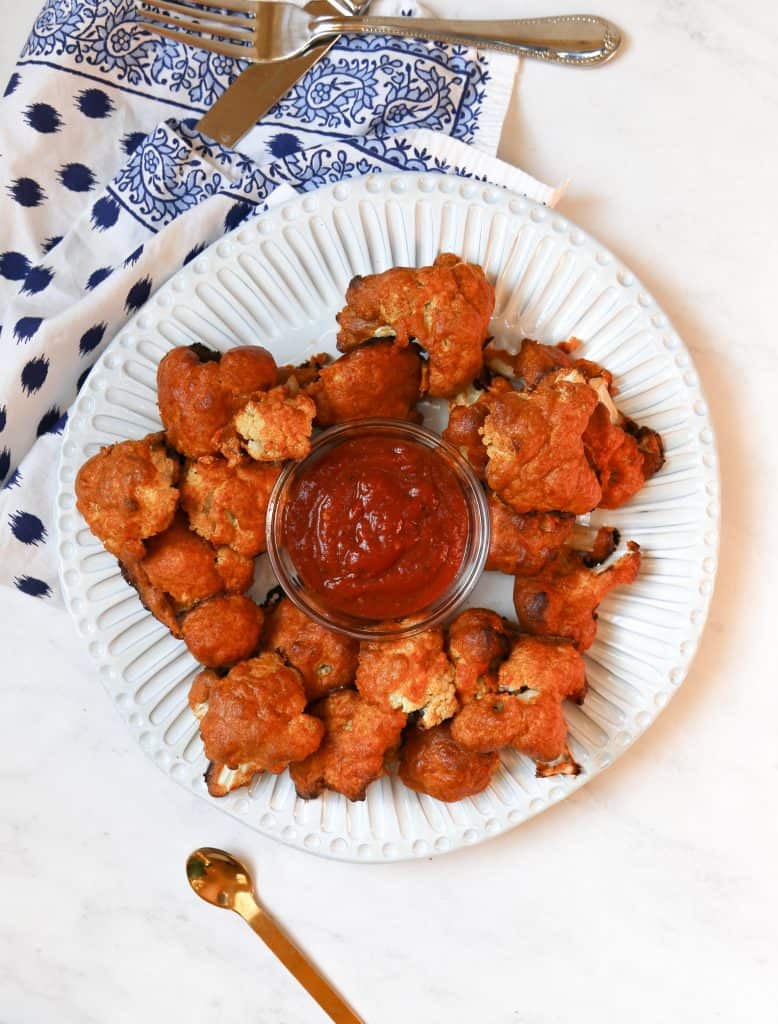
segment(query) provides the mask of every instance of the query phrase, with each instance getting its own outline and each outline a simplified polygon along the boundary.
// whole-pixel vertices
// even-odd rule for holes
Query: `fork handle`
[[[369,34],[411,37],[464,44],[502,51],[552,62],[578,66],[595,66],[612,58],[621,44],[621,35],[615,25],[603,18],[591,15],[564,15],[552,17],[504,20],[458,20],[368,17],[333,17],[312,19],[310,28],[315,39],[319,40],[338,34]]]

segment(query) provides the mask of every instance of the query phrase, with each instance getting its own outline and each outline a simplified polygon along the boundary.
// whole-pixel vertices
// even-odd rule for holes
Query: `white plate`
[[[626,508],[592,516],[640,542],[645,558],[638,582],[611,595],[601,606],[597,641],[586,656],[590,689],[584,706],[567,709],[573,752],[585,770],[578,778],[536,779],[531,761],[510,752],[490,788],[478,796],[449,806],[408,790],[395,778],[386,777],[369,787],[366,802],[351,804],[333,792],[309,802],[297,798],[287,773],[263,776],[213,804],[269,836],[321,855],[374,862],[441,853],[501,833],[559,801],[614,761],[651,723],[682,682],[699,640],[715,578],[719,518],[717,460],[712,428],[691,357],[651,296],[614,256],[560,214],[495,188],[447,175],[374,175],[297,198],[232,233],[176,275],[123,330],[89,375],[68,421],[59,473],[58,521],[62,579],[67,605],[99,668],[100,679],[141,747],[171,777],[210,801],[202,777],[206,763],[187,693],[196,665],[186,649],[146,612],[76,511],[72,485],[79,466],[102,445],[157,430],[155,367],[169,347],[199,341],[222,350],[236,343],[261,343],[272,350],[278,362],[297,361],[324,348],[334,352],[335,317],[351,277],[400,265],[424,265],[442,251],[454,251],[482,265],[496,285],[497,304],[492,327],[497,338],[528,336],[550,343],[576,336],[586,342],[583,353],[615,373],[619,405],[627,415],[660,431],[666,444],[667,465]],[[471,601],[511,612],[509,578],[485,573]],[[269,582],[265,556],[259,560],[256,592],[262,595]]]

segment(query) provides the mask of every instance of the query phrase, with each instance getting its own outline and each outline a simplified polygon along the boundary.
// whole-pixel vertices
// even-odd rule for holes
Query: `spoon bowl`
[[[202,847],[190,854],[186,863],[186,871],[189,884],[198,896],[215,906],[236,911],[236,899],[238,895],[250,894],[254,897],[253,883],[244,865],[229,853],[216,848]]]

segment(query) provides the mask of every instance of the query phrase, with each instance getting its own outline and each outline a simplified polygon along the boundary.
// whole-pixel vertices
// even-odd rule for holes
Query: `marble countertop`
[[[490,843],[432,860],[373,867],[331,862],[287,849],[237,823],[170,781],[140,752],[110,705],[67,617],[16,594],[0,591],[1,693],[0,766],[0,1019],[6,1024],[132,1024],[162,1021],[316,1024],[326,1018],[235,916],[218,913],[192,897],[182,868],[188,851],[202,843],[232,849],[251,864],[266,902],[371,1024],[553,1024],[751,1022],[773,1019],[778,1001],[778,818],[771,789],[778,773],[776,658],[769,645],[778,606],[775,583],[778,543],[778,456],[774,442],[778,379],[774,307],[778,266],[778,75],[775,69],[778,27],[771,1],[598,0],[595,10],[618,21],[630,36],[625,54],[607,68],[587,73],[526,63],[506,123],[501,155],[547,182],[571,181],[561,209],[620,255],[659,299],[691,350],[708,396],[720,445],[724,506],[721,566],[707,630],[687,681],[655,726],[607,772],[541,817]],[[0,64],[8,71],[32,18],[27,4],[3,9]],[[485,0],[478,13],[508,17],[509,0]],[[462,2],[439,0],[438,9],[452,15],[473,12]],[[536,0],[520,8],[523,15],[560,10]]]

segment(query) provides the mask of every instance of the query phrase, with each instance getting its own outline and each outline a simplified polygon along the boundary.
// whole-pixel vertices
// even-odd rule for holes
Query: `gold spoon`
[[[299,949],[291,941],[257,900],[251,878],[244,865],[229,853],[215,848],[204,847],[196,850],[188,857],[186,867],[188,881],[196,894],[215,906],[232,910],[242,917],[336,1024],[365,1024],[351,1009]]]

